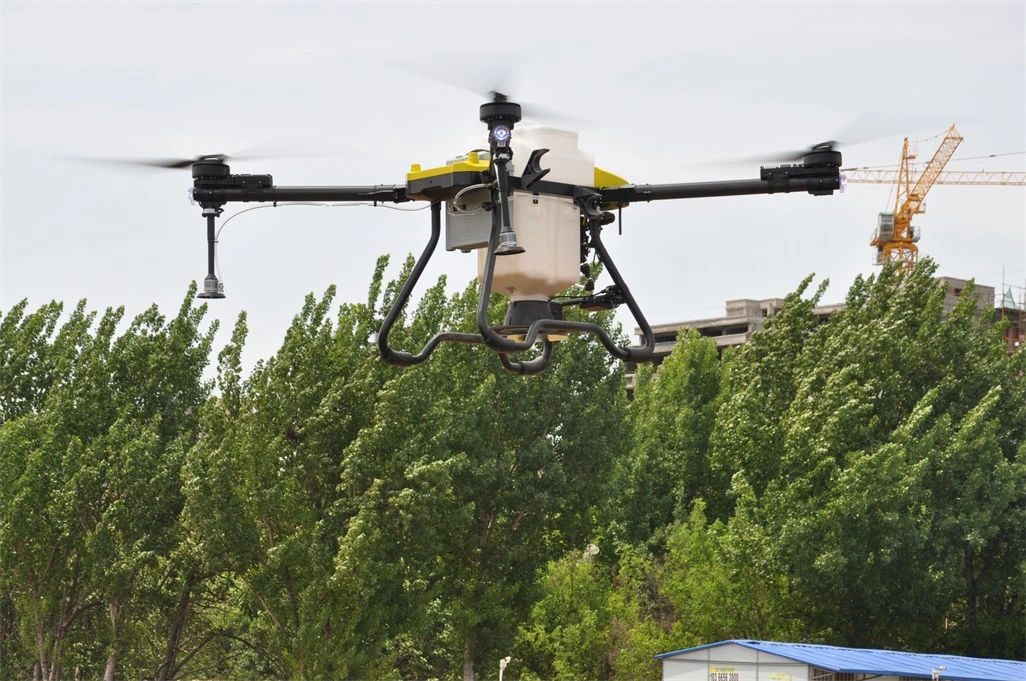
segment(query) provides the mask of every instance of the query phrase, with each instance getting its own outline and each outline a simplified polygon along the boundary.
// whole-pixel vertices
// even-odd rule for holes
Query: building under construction
[[[1004,292],[1000,294],[995,303],[995,313],[998,318],[1008,320],[1009,324],[1005,336],[1009,353],[1018,351],[1026,340],[1026,289],[1017,287],[1005,286]],[[1017,288],[1019,295],[1014,295]]]
[[[725,348],[741,345],[763,328],[766,319],[781,311],[784,301],[781,297],[757,300],[749,299],[727,300],[725,316],[661,324],[652,326],[655,339],[654,363],[657,367],[672,352],[681,329],[695,329],[701,336],[714,338],[721,355]],[[1017,351],[1026,339],[1026,321],[1024,311],[1023,288],[1018,297],[1009,286],[995,299],[995,287],[976,284],[973,292],[977,299],[978,314],[982,314],[993,307],[996,318],[1009,320],[1006,338],[1009,353]],[[968,285],[968,280],[949,277],[939,277],[947,289],[944,307],[945,312],[952,309]],[[843,302],[814,308],[813,313],[823,319],[844,308]],[[635,365],[627,364],[627,383],[629,395],[633,390]],[[636,329],[634,333],[640,337],[642,330]]]

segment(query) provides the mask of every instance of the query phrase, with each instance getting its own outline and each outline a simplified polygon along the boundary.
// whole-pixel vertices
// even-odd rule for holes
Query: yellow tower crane
[[[911,268],[917,262],[920,233],[911,223],[914,215],[925,212],[924,199],[931,188],[937,181],[944,167],[963,139],[953,124],[946,132],[943,140],[931,160],[920,173],[915,173],[912,166],[917,156],[917,149],[905,138],[897,172],[897,193],[894,212],[881,212],[870,244],[876,248],[875,264],[880,265],[890,262],[898,262],[901,269]],[[848,177],[848,182],[858,181]]]
[[[945,138],[935,155],[924,171],[914,174],[909,164],[916,156],[915,148],[906,137],[898,170],[884,170],[869,168],[845,168],[844,181],[849,184],[897,184],[899,189],[894,213],[881,213],[871,243],[876,249],[875,263],[879,265],[896,259],[903,269],[918,259],[918,248],[914,245],[919,239],[919,230],[910,224],[912,215],[926,211],[922,199],[932,185],[1025,186],[1026,172],[1006,171],[946,171],[942,169],[962,139],[953,126],[945,134]]]

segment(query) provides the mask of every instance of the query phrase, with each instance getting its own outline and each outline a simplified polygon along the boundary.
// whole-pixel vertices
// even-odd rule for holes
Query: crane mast
[[[898,187],[894,211],[881,213],[871,243],[877,249],[876,264],[895,262],[903,269],[909,269],[917,263],[919,232],[911,223],[914,215],[925,212],[924,200],[931,187],[936,183],[944,168],[963,139],[953,124],[946,132],[945,136],[933,157],[921,173],[915,174],[912,165],[917,156],[916,148],[905,138],[897,175]]]

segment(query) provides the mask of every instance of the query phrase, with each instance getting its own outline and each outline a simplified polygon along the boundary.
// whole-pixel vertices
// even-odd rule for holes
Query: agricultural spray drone
[[[406,367],[426,360],[441,342],[481,344],[496,352],[504,368],[524,375],[545,371],[555,342],[571,333],[593,333],[613,356],[627,362],[650,362],[654,345],[653,332],[601,239],[602,228],[618,220],[615,212],[635,202],[797,192],[826,196],[841,188],[841,154],[830,141],[793,154],[789,164],[761,168],[758,179],[691,183],[635,185],[594,165],[591,155],[578,149],[576,133],[554,128],[523,126],[513,133],[522,116],[522,106],[499,92],[491,92],[491,100],[480,106],[480,120],[488,127],[487,148],[471,151],[435,168],[411,167],[404,184],[329,187],[275,186],[271,175],[233,174],[223,154],[158,163],[165,167],[192,167],[193,195],[207,221],[208,269],[200,299],[225,297],[215,272],[216,220],[226,204],[240,202],[355,202],[398,203],[421,201],[430,202],[431,232],[428,243],[383,322],[376,340],[381,357],[387,363]],[[441,332],[415,354],[392,348],[388,336],[437,246],[442,230],[444,205],[446,250],[477,251],[480,296],[476,316],[478,333]],[[563,319],[563,309],[574,305],[586,310],[609,310],[626,303],[643,335],[641,346],[620,347],[595,323]],[[490,292],[510,298],[503,326],[490,327],[486,318]],[[597,293],[590,278],[589,256],[592,252],[614,283]],[[542,351],[532,359],[516,362],[509,355],[529,350],[540,341]],[[580,280],[582,273],[587,281],[583,296],[559,296]]]

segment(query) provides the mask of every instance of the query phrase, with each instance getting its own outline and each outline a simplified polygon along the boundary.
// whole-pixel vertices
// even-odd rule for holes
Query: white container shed
[[[1026,662],[880,650],[845,648],[821,645],[744,640],[731,640],[654,656],[663,662],[663,681],[918,681],[925,679],[944,681],[1026,681]]]

